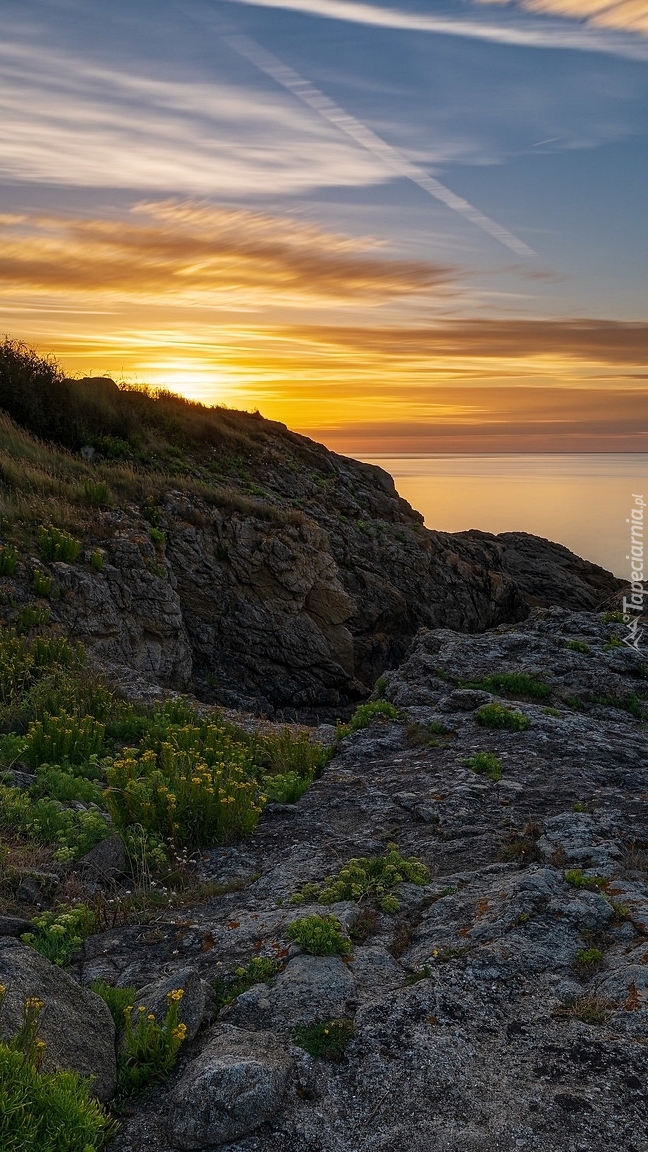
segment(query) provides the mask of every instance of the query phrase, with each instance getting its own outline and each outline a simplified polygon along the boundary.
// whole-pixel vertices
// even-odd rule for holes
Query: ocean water
[[[392,474],[399,493],[424,515],[427,527],[452,532],[476,528],[490,532],[526,531],[563,544],[579,555],[593,561],[624,578],[629,578],[629,520],[634,494],[641,494],[648,501],[648,453],[607,454],[446,455],[362,456],[368,462],[378,464]]]

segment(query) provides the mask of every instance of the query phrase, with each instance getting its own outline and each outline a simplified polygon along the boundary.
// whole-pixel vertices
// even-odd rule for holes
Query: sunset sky
[[[210,403],[256,409],[349,454],[478,451],[648,451],[648,320],[646,306],[648,167],[648,0],[394,0],[378,3],[340,0],[3,0],[0,10],[0,330],[56,355],[68,371],[165,386]]]

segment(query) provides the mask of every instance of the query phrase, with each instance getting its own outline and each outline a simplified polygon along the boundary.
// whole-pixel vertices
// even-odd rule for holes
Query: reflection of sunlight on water
[[[386,469],[393,476],[399,493],[424,514],[427,527],[439,530],[458,531],[476,528],[495,533],[506,531],[527,531],[564,544],[579,555],[600,564],[621,576],[628,577],[629,528],[626,521],[633,502],[631,494],[648,492],[648,454],[511,455],[451,456],[444,455],[376,456],[363,458]]]

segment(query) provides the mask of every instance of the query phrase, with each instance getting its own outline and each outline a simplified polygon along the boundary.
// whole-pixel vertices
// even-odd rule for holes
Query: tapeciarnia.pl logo
[[[643,612],[644,598],[648,593],[644,588],[644,565],[643,526],[645,502],[642,494],[632,494],[635,503],[626,522],[630,524],[630,553],[626,557],[630,562],[631,596],[623,598],[623,607],[624,621],[628,627],[628,634],[623,640],[624,644],[640,651],[640,640],[644,629],[639,627]]]

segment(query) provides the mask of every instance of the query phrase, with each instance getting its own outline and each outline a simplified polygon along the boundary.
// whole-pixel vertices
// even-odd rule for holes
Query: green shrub
[[[191,848],[215,844],[247,835],[254,830],[266,798],[261,793],[254,774],[254,765],[244,745],[234,742],[222,726],[209,724],[202,727],[188,725],[167,731],[168,738],[160,742],[157,749],[151,748],[139,753],[133,749],[125,749],[122,757],[113,761],[106,771],[108,786],[103,798],[117,827],[121,829],[134,823],[173,841],[175,845]]]
[[[424,980],[432,977],[432,970],[428,964],[426,964],[420,969],[414,970],[405,980],[405,985],[412,985]]]
[[[624,614],[620,611],[606,611],[601,618],[603,623],[624,623]]]
[[[496,782],[502,779],[503,772],[501,763],[497,756],[489,752],[478,752],[465,761],[467,767],[471,768],[476,773],[486,775],[491,781]]]
[[[39,529],[38,538],[38,544],[41,557],[45,562],[65,561],[70,562],[76,560],[81,548],[81,542],[73,537],[68,533],[52,526],[44,526]]]
[[[134,1003],[136,996],[136,990],[134,986],[124,987],[115,987],[97,979],[91,985],[91,990],[104,1000],[112,1014],[116,1030],[118,1034],[125,1028],[125,1013]]]
[[[576,959],[579,964],[588,967],[594,967],[600,964],[603,959],[603,954],[601,950],[595,947],[581,949],[577,952]]]
[[[0,1041],[0,1147],[3,1152],[97,1152],[115,1131],[115,1124],[97,1101],[91,1097],[91,1081],[70,1071],[40,1072],[45,1045],[38,1035],[39,1017],[44,1005],[38,998],[30,998],[25,1001],[23,1026],[14,1040]],[[0,1006],[7,990],[0,984]]]
[[[40,569],[34,569],[32,573],[32,587],[37,596],[48,598],[50,594],[52,585],[52,577]]]
[[[335,917],[314,915],[294,920],[289,926],[288,931],[289,938],[306,952],[315,955],[324,955],[345,954],[351,952],[351,946],[347,937],[343,935],[340,923]]]
[[[32,919],[35,931],[23,934],[21,939],[54,964],[61,966],[67,965],[85,937],[96,932],[96,918],[94,912],[86,905],[80,904],[73,906],[61,906],[55,911],[47,911]]]
[[[104,554],[99,548],[92,551],[90,558],[90,563],[93,569],[98,573],[102,572],[104,561]]]
[[[37,628],[45,626],[49,623],[50,615],[50,609],[41,606],[31,605],[27,605],[19,611],[16,624],[17,633],[23,634],[27,633]]]
[[[149,535],[152,542],[157,550],[163,550],[166,540],[165,532],[155,527],[151,527],[149,530]]]
[[[51,636],[45,637],[37,636],[32,643],[31,651],[34,667],[41,672],[56,666],[68,666],[81,661],[81,650],[73,648],[66,638],[58,636]]]
[[[329,905],[339,901],[353,901],[374,900],[384,912],[396,912],[400,904],[393,894],[393,889],[404,881],[424,886],[429,880],[428,870],[422,862],[413,857],[403,859],[396,844],[391,843],[385,856],[350,859],[337,875],[326,878],[322,885],[308,884],[291,897],[291,902],[298,903],[312,898],[322,904]]]
[[[24,751],[25,741],[23,737],[15,733],[10,733],[0,736],[0,765],[9,766],[15,761],[22,758]]]
[[[80,802],[97,805],[101,803],[102,791],[95,783],[82,776],[77,776],[57,766],[42,765],[38,769],[34,785],[29,794],[35,797],[48,796],[63,803]]]
[[[375,683],[374,690],[379,698],[384,698],[387,688],[387,680],[385,676],[380,676]]]
[[[378,716],[386,717],[388,719],[398,719],[398,710],[391,702],[384,700],[378,700],[359,705],[350,721],[350,725],[351,731],[356,731],[367,726]]]
[[[476,711],[475,716],[478,723],[484,727],[506,729],[518,731],[529,729],[530,720],[519,711],[515,711],[497,703],[483,705]]]
[[[117,1091],[119,1096],[123,1097],[132,1095],[151,1085],[166,1079],[174,1066],[180,1046],[187,1034],[186,1025],[180,1022],[178,1016],[179,1004],[185,991],[180,988],[167,993],[167,1011],[163,1023],[158,1023],[152,1013],[148,1013],[144,1007],[139,1008],[133,1024],[133,1005],[127,1005],[124,1010],[124,1028],[118,1060]]]
[[[618,648],[623,647],[622,641],[617,637],[612,637],[603,645],[603,651],[606,652],[614,650]]]
[[[642,719],[644,714],[640,699],[635,693],[630,693],[623,697],[615,696],[593,696],[593,703],[601,706],[612,707],[625,711],[637,719]]]
[[[352,1019],[333,1019],[324,1022],[306,1026],[297,1026],[293,1031],[293,1037],[295,1044],[303,1049],[313,1057],[336,1062],[342,1059],[346,1048],[354,1035],[355,1029]]]
[[[84,480],[83,489],[83,495],[86,503],[93,507],[100,507],[108,505],[109,501],[109,491],[107,483],[103,481],[88,480]]]
[[[318,743],[312,743],[308,732],[303,730],[296,732],[287,725],[281,731],[259,734],[253,733],[249,734],[230,726],[229,730],[233,737],[245,743],[253,760],[269,773],[285,774],[294,773],[310,782],[319,775],[330,759],[333,750],[325,747]]]
[[[434,735],[452,735],[454,730],[450,728],[443,722],[439,721],[432,721],[427,726],[429,732]]]
[[[218,978],[213,982],[217,1011],[231,1002],[258,983],[266,983],[276,975],[281,969],[280,963],[271,958],[261,957],[254,957],[247,966],[238,966],[232,974],[226,977]]]
[[[562,697],[563,703],[574,710],[583,710],[585,706],[584,701],[579,697],[571,695],[566,695]]]
[[[607,882],[606,877],[596,876],[585,876],[581,868],[574,868],[565,871],[564,876],[565,881],[571,886],[581,889],[597,890],[606,886]]]
[[[590,654],[591,650],[589,645],[585,641],[574,639],[567,642],[566,647],[571,650],[584,654]]]
[[[0,631],[0,699],[4,704],[13,700],[27,689],[32,681],[34,675],[33,668],[34,661],[29,644],[25,637],[18,635],[13,629],[5,628]]]
[[[609,903],[613,910],[615,919],[618,922],[630,918],[630,912],[629,907],[619,902],[610,899]]]
[[[312,782],[312,778],[303,777],[294,772],[289,772],[284,774],[268,775],[263,778],[263,787],[268,798],[280,803],[292,804],[297,802],[306,791]]]
[[[67,762],[71,764],[81,764],[100,754],[102,749],[105,731],[104,725],[87,715],[80,719],[69,715],[63,711],[55,716],[45,715],[42,720],[36,721],[29,728],[25,750],[25,760],[34,767],[42,764]]]
[[[59,802],[47,799],[32,800],[22,789],[0,785],[0,828],[6,833],[22,836],[28,840],[55,847],[54,857],[64,863],[84,855],[110,834],[110,828],[98,811],[78,811],[62,807]]]
[[[9,577],[14,574],[18,561],[18,552],[12,545],[2,545],[0,548],[0,577]]]
[[[465,683],[464,687],[482,689],[502,696],[543,699],[549,696],[552,690],[550,685],[540,679],[538,674],[522,673],[495,673],[475,682]]]
[[[343,738],[350,733],[366,727],[377,717],[381,716],[390,719],[397,719],[399,714],[397,708],[390,702],[383,699],[362,704],[357,707],[354,714],[348,724],[338,726],[338,737]]]

